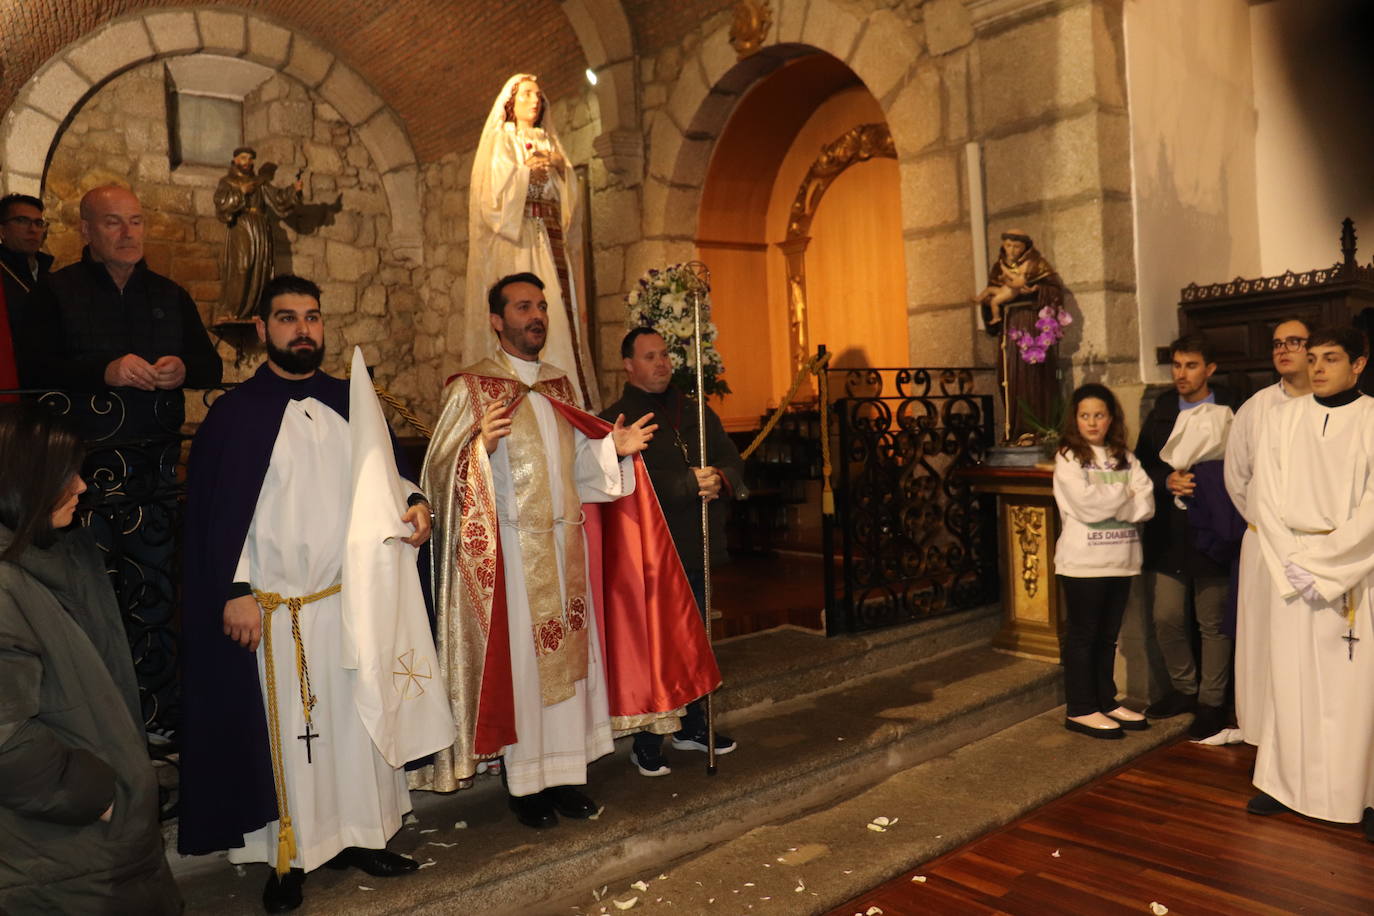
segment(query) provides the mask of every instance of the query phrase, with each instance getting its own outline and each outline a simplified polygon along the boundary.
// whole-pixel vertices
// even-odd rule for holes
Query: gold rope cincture
[[[264,614],[263,639],[269,726],[269,740],[279,812],[277,875],[284,875],[289,871],[291,860],[296,856],[296,843],[288,806],[281,746],[281,736],[273,655],[271,618],[272,612],[284,604],[290,609],[297,670],[306,724],[306,734],[298,739],[306,741],[307,759],[310,763],[310,741],[320,736],[311,732],[311,711],[317,699],[310,691],[307,665],[299,625],[299,609],[305,605],[339,593],[342,583],[337,583],[322,591],[303,597],[283,598],[280,594],[255,590],[253,594]]]
[[[829,408],[827,367],[832,354],[824,352],[811,357],[798,371],[791,387],[780,404],[751,443],[741,453],[742,460],[747,460],[778,424],[797,393],[807,375],[814,374],[818,377],[820,425],[823,471],[822,511],[826,515],[834,515],[834,498],[831,483],[831,467],[828,412]]]

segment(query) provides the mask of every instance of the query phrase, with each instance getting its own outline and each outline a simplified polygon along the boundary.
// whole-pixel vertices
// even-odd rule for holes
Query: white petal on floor
[[[927,877],[923,875],[916,875],[911,878],[911,883],[926,883]]]
[[[457,843],[451,843],[439,841],[429,841],[428,845],[445,848],[451,848],[457,845]]]
[[[627,910],[635,906],[638,902],[639,897],[635,896],[623,901],[618,899],[612,901],[616,908],[620,910]]]
[[[642,880],[641,880],[629,885],[633,888],[642,892],[648,891],[648,884]]]
[[[1157,916],[1166,916],[1169,912],[1168,907],[1158,902],[1150,902],[1150,911]]]
[[[1052,853],[1052,857],[1058,858],[1061,857],[1061,852],[1057,849]]]

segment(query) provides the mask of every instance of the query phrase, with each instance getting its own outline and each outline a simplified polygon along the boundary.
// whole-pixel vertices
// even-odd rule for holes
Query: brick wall
[[[418,155],[426,161],[473,146],[489,103],[509,74],[522,70],[537,71],[552,98],[581,92],[586,63],[575,35],[555,0],[523,0],[519,4],[494,0],[411,0],[405,3],[381,0],[245,0],[236,3],[210,2],[204,6],[232,6],[272,18],[328,47],[364,75],[405,121]],[[7,109],[24,84],[52,54],[104,23],[127,14],[167,6],[156,0],[26,0],[0,5],[0,111]]]

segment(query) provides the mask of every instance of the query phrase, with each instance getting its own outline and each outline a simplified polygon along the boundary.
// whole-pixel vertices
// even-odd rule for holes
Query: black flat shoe
[[[1121,727],[1106,729],[1095,728],[1066,718],[1064,722],[1065,728],[1070,731],[1087,735],[1099,739],[1113,740],[1124,738]]]
[[[420,863],[385,849],[371,849],[355,847],[347,847],[324,864],[327,868],[338,870],[355,867],[374,877],[394,877],[417,870]]]
[[[552,803],[541,793],[523,796],[508,796],[510,809],[516,814],[519,822],[528,827],[539,829],[556,826],[558,822]]]
[[[1284,813],[1288,813],[1292,810],[1266,793],[1260,793],[1249,800],[1245,808],[1249,813],[1264,816],[1269,816]]]
[[[1366,808],[1363,813],[1362,822],[1362,826],[1365,837],[1369,842],[1374,843],[1374,808]]]
[[[1144,719],[1138,720],[1132,720],[1124,719],[1113,716],[1109,713],[1104,713],[1110,718],[1119,725],[1120,728],[1131,731],[1142,731],[1150,729],[1149,721]]]
[[[262,900],[267,913],[283,913],[299,908],[303,900],[303,884],[306,876],[302,869],[292,868],[283,876],[279,877],[274,868],[270,874],[263,891]]]
[[[587,819],[598,812],[597,804],[583,793],[571,786],[556,786],[547,788],[541,793],[548,801],[556,812],[562,816],[574,819]]]

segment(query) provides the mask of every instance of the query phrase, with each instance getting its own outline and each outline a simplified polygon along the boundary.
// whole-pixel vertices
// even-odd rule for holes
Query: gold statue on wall
[[[740,0],[736,3],[729,37],[730,43],[735,49],[740,60],[755,54],[762,48],[772,24],[772,10],[768,0]]]

